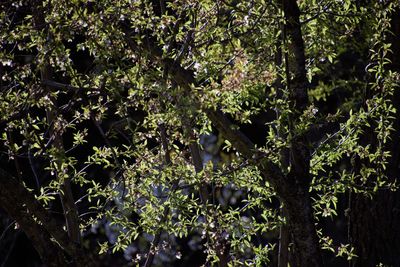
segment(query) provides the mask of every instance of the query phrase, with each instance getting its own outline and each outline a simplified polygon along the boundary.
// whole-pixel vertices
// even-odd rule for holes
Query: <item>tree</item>
[[[50,266],[77,265],[98,265],[113,253],[122,253],[142,266],[187,263],[191,253],[199,253],[202,264],[224,266],[277,264],[288,266],[324,266],[338,255],[365,267],[370,232],[359,222],[367,217],[358,209],[380,203],[380,193],[396,196],[398,124],[398,69],[392,60],[400,51],[395,44],[400,35],[395,28],[397,1],[322,1],[317,4],[314,0],[244,1],[129,1],[36,1],[2,3],[1,20],[1,99],[0,108],[2,131],[0,182],[0,207],[15,220],[31,241],[44,263]],[[331,238],[328,220],[342,221],[347,215],[349,234],[344,242]],[[396,262],[375,249],[373,264]],[[384,229],[373,228],[380,235]],[[343,208],[349,198],[350,206]]]
[[[380,190],[373,198],[366,198],[356,194],[352,196],[350,205],[351,211],[351,225],[352,237],[354,244],[358,250],[360,256],[357,261],[360,266],[375,266],[381,262],[391,266],[399,265],[398,253],[400,245],[398,242],[399,231],[395,226],[399,220],[398,208],[399,204],[398,200],[398,190],[391,192],[384,190]],[[390,98],[392,102],[391,103],[396,110],[393,121],[393,128],[390,139],[385,146],[385,150],[390,152],[390,157],[388,161],[385,173],[390,181],[396,183],[398,182],[399,162],[398,146],[399,142],[398,134],[400,127],[399,120],[400,100],[399,91],[395,90]],[[399,73],[400,67],[399,61],[400,47],[399,9],[398,8],[389,15],[384,13],[380,23],[388,23],[390,18],[390,34],[383,39],[391,44],[390,48],[391,52],[388,57],[390,64],[386,64],[385,70]],[[369,136],[369,142],[374,143],[373,139]]]

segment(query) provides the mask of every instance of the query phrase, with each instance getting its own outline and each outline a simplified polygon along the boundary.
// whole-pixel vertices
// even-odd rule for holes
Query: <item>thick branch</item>
[[[42,242],[50,242],[50,237],[54,238],[61,248],[74,260],[78,263],[86,264],[88,266],[94,266],[90,261],[90,258],[79,245],[71,241],[67,234],[63,229],[64,226],[52,217],[47,211],[25,187],[7,172],[0,168],[0,205],[20,224],[22,228],[29,237],[35,238],[40,235],[39,240]],[[38,240],[34,239],[34,243]],[[37,225],[32,226],[32,223]]]
[[[146,37],[140,45],[135,42],[128,25],[123,25],[123,29],[125,33],[126,40],[131,49],[135,51],[139,51],[143,54],[148,56],[149,58],[158,62],[167,69],[171,79],[178,85],[183,88],[185,88],[189,91],[191,90],[191,86],[196,84],[193,71],[185,69],[176,61],[170,58],[163,58],[163,54],[162,51],[153,40]],[[211,109],[207,109],[203,108],[204,113],[205,112],[212,123],[233,145],[242,155],[249,159],[256,158],[257,156],[257,151],[254,145],[248,137],[237,128],[222,112]],[[264,158],[262,165],[262,171],[266,179],[276,185],[282,180],[284,176],[277,165]],[[199,101],[196,105],[201,108]]]
[[[79,226],[79,218],[77,208],[74,201],[71,187],[70,178],[66,176],[62,180],[60,173],[57,173],[57,177],[61,183],[61,188],[60,197],[66,221],[66,224],[69,236],[74,242],[79,243],[81,242],[81,238]],[[64,146],[61,133],[56,129],[55,120],[58,114],[56,108],[55,99],[51,96],[52,88],[49,86],[45,86],[46,92],[50,96],[51,102],[51,106],[46,111],[47,119],[50,126],[50,135],[54,137],[54,147],[57,152],[57,157],[56,162],[57,168],[57,172],[62,172],[66,173],[68,170],[62,167],[62,160],[65,156]],[[44,18],[45,12],[43,9],[42,1],[38,0],[34,0],[32,3],[32,11],[35,28],[38,32],[45,31],[50,37],[50,33],[46,31],[47,24]],[[43,81],[47,81],[51,79],[53,75],[53,70],[49,63],[48,63],[40,69],[41,78]]]
[[[285,32],[284,41],[287,44],[289,53],[287,65],[287,69],[291,76],[290,81],[290,99],[293,103],[293,108],[300,112],[304,110],[308,104],[307,81],[305,63],[305,55],[304,44],[302,36],[300,20],[299,21],[300,11],[296,1],[297,0],[283,0],[283,6],[285,19],[284,34]]]
[[[60,247],[56,243],[52,242],[49,233],[35,220],[27,207],[19,199],[20,196],[16,194],[12,194],[3,183],[0,183],[0,205],[18,224],[23,230],[27,236],[32,242],[33,245],[40,256],[44,264],[48,266],[67,266],[66,260]]]

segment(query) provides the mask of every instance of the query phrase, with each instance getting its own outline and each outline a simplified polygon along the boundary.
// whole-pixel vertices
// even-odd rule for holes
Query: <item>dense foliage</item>
[[[114,264],[120,266],[130,263],[142,266],[288,266],[315,266],[363,263],[357,260],[368,256],[352,237],[352,224],[362,223],[352,220],[351,200],[355,195],[372,200],[378,193],[393,194],[397,192],[398,161],[395,147],[398,137],[398,97],[399,72],[393,60],[397,53],[391,49],[397,37],[392,22],[399,17],[398,1],[305,0],[253,1],[218,0],[182,0],[54,1],[2,1],[0,14],[1,72],[0,115],[1,134],[0,205],[12,220],[6,220],[2,237],[11,237],[13,231],[23,230],[39,254],[42,262],[50,266]],[[378,255],[373,263],[396,264]]]

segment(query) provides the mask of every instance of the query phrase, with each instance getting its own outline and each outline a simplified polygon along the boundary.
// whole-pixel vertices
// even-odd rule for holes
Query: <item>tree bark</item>
[[[0,192],[0,205],[18,224],[24,231],[27,236],[32,242],[32,243],[42,260],[42,262],[48,266],[67,266],[66,260],[60,247],[55,243],[51,241],[51,237],[47,231],[43,227],[34,220],[33,215],[25,205],[19,199],[20,196],[15,194],[10,194],[10,192],[3,187],[5,183],[1,183]]]
[[[313,213],[311,202],[307,187],[299,186],[295,184],[287,184],[280,190],[285,190],[279,194],[284,204],[287,211],[287,216],[288,226],[293,237],[294,250],[291,254],[294,262],[291,262],[291,266],[301,267],[304,266],[323,266],[319,245],[319,240],[316,233],[315,223]]]
[[[0,205],[11,217],[17,221],[21,228],[32,241],[43,261],[51,266],[63,266],[68,263],[68,266],[94,266],[91,255],[85,251],[82,247],[71,240],[63,229],[63,225],[53,218],[48,212],[24,186],[7,172],[0,168]],[[64,259],[64,254],[69,255],[70,262]],[[56,240],[53,243],[52,239]]]
[[[57,169],[56,176],[60,181],[61,185],[60,187],[61,191],[59,194],[64,212],[68,234],[71,239],[78,244],[81,242],[81,238],[79,226],[79,218],[77,208],[73,196],[71,185],[70,177],[67,176],[68,169],[62,166],[65,155],[62,133],[62,129],[56,125],[57,112],[56,111],[56,100],[51,96],[52,90],[51,86],[45,85],[46,91],[51,101],[51,106],[46,111],[47,120],[50,128],[50,138],[53,138],[53,147],[57,153],[55,163],[55,168]],[[45,12],[42,1],[38,0],[34,0],[32,3],[32,11],[35,27],[39,32],[44,30],[46,32],[48,26],[45,21],[44,16]],[[52,68],[48,62],[48,58],[44,59],[47,63],[41,68],[40,72],[42,81],[52,80],[53,72]]]
[[[306,76],[304,43],[302,35],[300,20],[300,11],[296,0],[283,0],[282,3],[285,19],[285,23],[283,29],[283,43],[285,47],[285,53],[286,85],[289,91],[289,106],[291,110],[288,123],[289,129],[289,134],[288,138],[289,146],[289,161],[290,171],[286,176],[284,181],[276,185],[277,191],[286,208],[288,225],[293,238],[294,245],[293,260],[292,265],[297,266],[323,266],[321,253],[319,245],[319,241],[316,230],[311,200],[309,193],[309,186],[311,181],[310,170],[310,153],[307,133],[302,133],[296,132],[294,125],[301,123],[299,118],[307,108],[308,104],[308,82]]]

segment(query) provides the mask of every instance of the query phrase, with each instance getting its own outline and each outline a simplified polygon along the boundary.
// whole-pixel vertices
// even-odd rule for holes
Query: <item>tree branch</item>
[[[79,226],[79,217],[77,208],[73,196],[70,179],[68,176],[60,175],[60,172],[67,173],[68,169],[62,166],[65,153],[62,135],[57,129],[54,122],[57,117],[57,110],[56,101],[52,96],[51,98],[52,87],[48,86],[45,86],[45,92],[50,96],[51,104],[46,110],[47,120],[50,126],[50,135],[54,137],[54,141],[53,146],[57,152],[55,166],[56,164],[57,177],[61,183],[61,187],[60,197],[62,205],[64,211],[64,215],[69,236],[74,242],[79,243],[81,242],[81,238]],[[49,39],[51,34],[47,30],[48,25],[45,21],[45,11],[43,7],[42,1],[36,0],[32,0],[32,8],[33,20],[35,28],[38,32],[44,31],[48,36]],[[50,80],[53,75],[53,70],[46,57],[46,64],[40,68],[41,80]]]
[[[8,214],[15,219],[30,239],[31,239],[44,261],[49,254],[56,258],[59,253],[50,240],[54,238],[61,248],[77,263],[89,266],[93,266],[90,256],[77,244],[70,240],[67,233],[63,229],[64,225],[60,223],[52,217],[28,190],[19,182],[7,172],[0,167],[0,206],[5,209]]]
[[[140,45],[133,41],[134,40],[129,25],[122,25],[123,30],[125,33],[127,43],[133,51],[139,51],[151,59],[168,69],[168,73],[170,77],[176,84],[190,92],[192,86],[196,84],[193,71],[186,69],[172,59],[170,58],[163,58],[162,49],[158,47],[156,43],[149,37],[145,38],[140,44]],[[193,104],[195,104],[205,112],[212,123],[233,145],[242,155],[249,159],[256,158],[259,153],[249,138],[243,133],[220,111],[202,108],[199,102]],[[261,171],[264,175],[264,177],[274,185],[279,186],[279,182],[284,179],[284,175],[277,165],[264,158],[262,161],[262,167]]]

